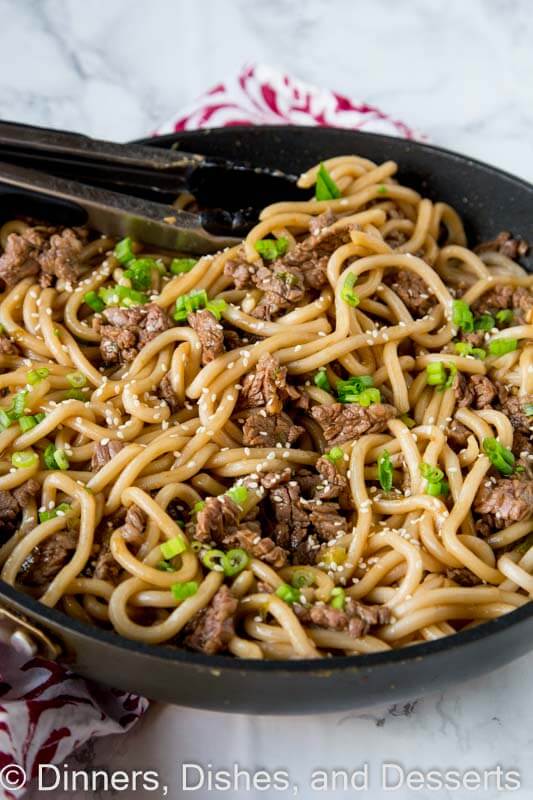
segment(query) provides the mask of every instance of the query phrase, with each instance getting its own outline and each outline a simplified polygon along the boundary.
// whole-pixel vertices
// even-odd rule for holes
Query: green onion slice
[[[126,264],[130,261],[135,258],[132,248],[132,241],[130,237],[126,237],[117,243],[114,250],[114,255],[117,260],[122,264]]]
[[[497,339],[499,340],[494,340],[489,343],[489,352],[490,354],[498,357],[517,350],[518,346],[518,339]]]
[[[474,318],[471,310],[468,304],[462,300],[454,300],[452,303],[452,321],[455,326],[466,332],[474,332]]]
[[[17,451],[12,454],[11,458],[11,462],[14,467],[18,469],[26,469],[38,465],[39,459],[37,454],[30,450],[23,451]]]
[[[27,373],[27,380],[30,385],[34,385],[37,384],[48,376],[50,372],[48,368],[43,367],[32,370]]]
[[[196,594],[198,590],[199,586],[198,581],[188,581],[186,582],[176,583],[171,586],[171,590],[173,597],[177,600],[181,601]]]
[[[179,535],[161,543],[160,548],[161,553],[165,560],[169,560],[182,553],[187,550],[187,544],[183,536]]]
[[[287,584],[283,583],[276,589],[275,594],[281,599],[288,604],[292,604],[299,601],[300,597],[300,592],[293,587]]]
[[[482,446],[483,451],[497,470],[504,475],[511,475],[515,470],[515,457],[510,449],[506,448],[494,438],[488,437],[483,440]]]
[[[242,506],[246,501],[248,497],[248,492],[247,487],[240,485],[230,488],[225,494],[232,499],[237,505]]]
[[[213,570],[224,571],[224,552],[218,549],[211,549],[202,555],[202,562],[208,569]]]
[[[87,382],[87,379],[85,375],[79,371],[75,371],[66,375],[67,381],[72,388],[80,388],[85,386]]]
[[[328,392],[331,391],[331,386],[328,378],[326,368],[322,367],[314,374],[313,381],[316,386],[321,389]]]
[[[295,570],[292,574],[291,579],[292,588],[299,589],[310,587],[314,584],[315,580],[314,574],[309,570],[303,568]]]
[[[232,577],[238,574],[248,565],[250,558],[247,552],[241,548],[236,548],[228,551],[224,556],[222,562],[224,573],[227,577]]]
[[[393,470],[389,452],[385,449],[378,459],[378,479],[383,490],[388,492],[391,491],[393,483]]]
[[[99,313],[104,309],[106,304],[96,291],[90,291],[83,295],[83,300],[85,304],[89,306],[93,311]]]
[[[289,242],[286,237],[281,237],[277,239],[272,238],[259,240],[254,245],[257,252],[265,259],[271,261],[275,260],[285,254],[288,248]]]
[[[177,275],[184,274],[190,272],[197,263],[198,263],[196,259],[190,258],[175,258],[171,260],[170,269],[170,273]]]
[[[317,174],[315,189],[315,199],[321,201],[339,198],[342,195],[340,190],[323,163],[321,163]]]
[[[343,611],[346,599],[346,595],[345,590],[341,587],[334,587],[331,592],[331,598],[330,603],[331,607]]]
[[[344,458],[344,450],[340,447],[336,446],[324,454],[324,457],[327,458],[330,462],[334,464],[338,461],[342,461]]]
[[[343,284],[340,295],[342,300],[352,307],[358,306],[360,302],[360,299],[356,292],[352,290],[357,281],[357,276],[353,273],[349,273],[346,277]]]

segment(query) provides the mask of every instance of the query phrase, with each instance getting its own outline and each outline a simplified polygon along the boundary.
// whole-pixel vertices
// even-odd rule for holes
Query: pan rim
[[[124,652],[141,653],[155,660],[169,661],[213,673],[225,671],[312,674],[371,671],[375,668],[424,659],[459,648],[470,647],[487,638],[499,634],[533,617],[533,600],[505,615],[446,637],[395,650],[349,656],[334,656],[320,661],[308,659],[294,660],[241,660],[230,656],[208,655],[162,644],[158,645],[147,644],[129,639],[113,631],[101,629],[69,617],[61,611],[47,606],[0,580],[0,600],[4,598],[39,619],[39,624],[53,623],[53,625],[89,640],[99,641]],[[480,169],[499,180],[503,179],[531,193],[533,202],[533,184],[504,170],[479,160],[436,145],[387,135],[330,127],[316,129],[305,126],[273,125],[243,126],[232,126],[231,132],[300,132],[309,134],[315,129],[328,136],[341,132],[357,140],[372,139],[386,146],[391,145],[429,152],[469,168]],[[180,136],[206,135],[229,130],[225,128],[209,128],[198,131],[178,131],[157,137],[137,139],[134,143],[149,145],[176,141]],[[528,649],[533,649],[533,641]]]

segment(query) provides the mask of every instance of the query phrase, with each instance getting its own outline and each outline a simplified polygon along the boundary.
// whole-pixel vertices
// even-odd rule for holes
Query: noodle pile
[[[512,257],[513,240],[504,236],[474,252],[468,248],[461,220],[450,206],[426,199],[395,181],[396,165],[347,156],[331,159],[301,176],[300,183],[327,199],[269,205],[241,246],[192,262],[126,244],[92,236],[82,240],[77,257],[79,280],[73,282],[58,274],[44,282],[32,271],[0,295],[0,322],[7,347],[0,347],[0,420],[0,560],[2,580],[75,618],[149,644],[163,643],[257,659],[314,658],[375,652],[436,639],[507,613],[528,602],[533,592],[533,521],[530,435],[522,421],[533,412],[533,281]],[[136,309],[156,304],[171,323],[117,342],[132,320],[118,314],[107,362],[100,347],[110,326],[106,308]],[[304,243],[325,268],[323,286],[290,258]],[[131,257],[157,264],[138,306]],[[14,220],[0,228],[1,247],[28,232],[28,223]],[[217,352],[211,357],[195,321],[208,313]],[[278,441],[261,446],[260,418],[277,428]],[[333,434],[324,416],[334,408],[341,421]],[[257,385],[269,364],[271,388]],[[35,224],[46,245],[53,233]],[[287,290],[279,303],[274,302],[281,281]],[[352,422],[362,422],[358,435],[350,436]],[[98,447],[103,463],[90,467]],[[478,394],[492,384],[494,398]],[[137,327],[149,324],[139,311]]]

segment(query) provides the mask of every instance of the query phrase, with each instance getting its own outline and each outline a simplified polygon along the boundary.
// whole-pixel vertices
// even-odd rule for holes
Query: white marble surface
[[[260,61],[282,66],[301,78],[371,102],[427,133],[432,141],[494,163],[533,180],[533,18],[528,0],[285,0],[31,0],[0,0],[2,31],[0,54],[0,117],[80,131],[123,141],[149,132],[191,98],[247,62]],[[168,784],[170,797],[179,797],[175,776],[176,764],[185,759],[226,765],[236,759],[242,767],[286,767],[301,786],[301,797],[434,797],[433,790],[383,792],[378,788],[380,763],[394,760],[408,766],[483,770],[497,765],[521,771],[522,789],[514,792],[439,792],[449,798],[533,797],[531,682],[533,655],[487,677],[410,706],[373,710],[368,713],[285,719],[232,717],[156,706],[132,734],[92,744],[71,761],[75,768],[91,765],[113,769],[157,769]],[[356,767],[369,760],[372,784],[368,792],[313,793],[304,789],[312,768]],[[189,794],[201,800],[215,795],[274,798],[287,795],[279,792],[219,793],[200,790]],[[30,795],[83,800],[91,793],[57,791]],[[160,792],[121,793],[128,797],[159,797]]]

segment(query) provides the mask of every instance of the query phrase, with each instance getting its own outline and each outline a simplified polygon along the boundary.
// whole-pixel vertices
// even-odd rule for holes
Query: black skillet
[[[498,619],[447,638],[396,651],[363,656],[329,658],[321,661],[264,662],[239,660],[223,656],[210,657],[165,646],[146,646],[77,622],[0,582],[0,603],[17,616],[24,615],[32,625],[44,631],[61,646],[60,659],[84,676],[163,701],[212,710],[266,714],[304,713],[354,708],[422,695],[494,669],[530,651],[533,634],[533,602]],[[509,230],[533,242],[533,185],[471,159],[433,147],[389,137],[332,129],[285,127],[258,127],[212,130],[171,135],[145,143],[245,161],[297,174],[320,160],[340,154],[355,153],[378,162],[391,159],[400,163],[399,180],[433,199],[443,200],[454,206],[465,222],[470,243],[494,237],[500,230]],[[533,257],[530,253],[523,265],[533,272]]]

